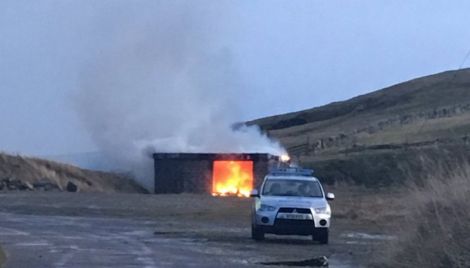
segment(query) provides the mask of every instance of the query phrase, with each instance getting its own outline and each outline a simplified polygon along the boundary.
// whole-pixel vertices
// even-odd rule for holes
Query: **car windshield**
[[[266,196],[286,196],[309,197],[323,197],[323,195],[319,181],[296,180],[288,179],[268,179],[265,183],[263,189],[262,194]]]

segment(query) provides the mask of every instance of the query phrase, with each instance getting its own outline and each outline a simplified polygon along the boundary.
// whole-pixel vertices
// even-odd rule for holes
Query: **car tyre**
[[[257,225],[252,225],[251,229],[251,233],[252,239],[256,241],[260,241],[264,240],[265,236],[265,233],[261,230],[262,229],[256,226]]]
[[[314,241],[318,241],[321,244],[328,244],[329,242],[329,228],[316,228],[314,233],[313,238]]]

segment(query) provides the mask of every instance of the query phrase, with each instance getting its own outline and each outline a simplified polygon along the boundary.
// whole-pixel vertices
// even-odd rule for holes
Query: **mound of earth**
[[[9,155],[4,153],[0,153],[0,190],[5,191],[21,190],[42,191],[97,192],[117,192],[140,193],[144,193],[147,191],[130,178],[119,174],[82,169],[71,165],[56,162],[37,158]]]

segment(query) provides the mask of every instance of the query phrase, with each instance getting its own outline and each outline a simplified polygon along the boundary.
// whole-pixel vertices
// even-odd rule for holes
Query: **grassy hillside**
[[[457,161],[467,157],[470,146],[470,69],[440,73],[412,80],[348,100],[329,104],[324,106],[302,111],[259,119],[248,123],[258,125],[270,136],[280,140],[290,153],[301,165],[314,167],[318,174],[330,182],[341,180],[349,180],[370,185],[385,185],[402,180],[405,175],[418,176],[423,170],[421,163],[422,158],[439,160],[442,154]]]
[[[21,190],[68,191],[75,192],[75,191],[86,192],[145,192],[145,190],[129,178],[117,174],[104,172],[93,171],[79,168],[74,166],[46,160],[42,159],[18,156],[14,156],[2,153],[0,153],[0,190]]]

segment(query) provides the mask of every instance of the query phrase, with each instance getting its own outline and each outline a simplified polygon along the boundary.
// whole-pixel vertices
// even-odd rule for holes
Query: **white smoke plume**
[[[109,45],[102,47],[89,63],[81,75],[81,88],[77,98],[79,115],[98,147],[123,170],[130,170],[143,185],[150,188],[153,182],[153,176],[151,152],[222,152],[231,153],[252,152],[269,153],[277,155],[284,153],[283,149],[278,143],[271,140],[254,127],[244,127],[234,130],[231,125],[238,120],[241,109],[249,109],[253,107],[243,107],[246,89],[243,78],[239,76],[232,60],[230,51],[217,41],[217,35],[224,31],[223,22],[228,15],[220,10],[227,10],[222,4],[202,6],[201,1],[177,2],[173,4],[169,1],[161,1],[165,4],[154,4],[151,10],[139,10],[135,15],[129,14],[128,19],[108,14],[106,38]],[[194,2],[200,5],[190,5]]]

